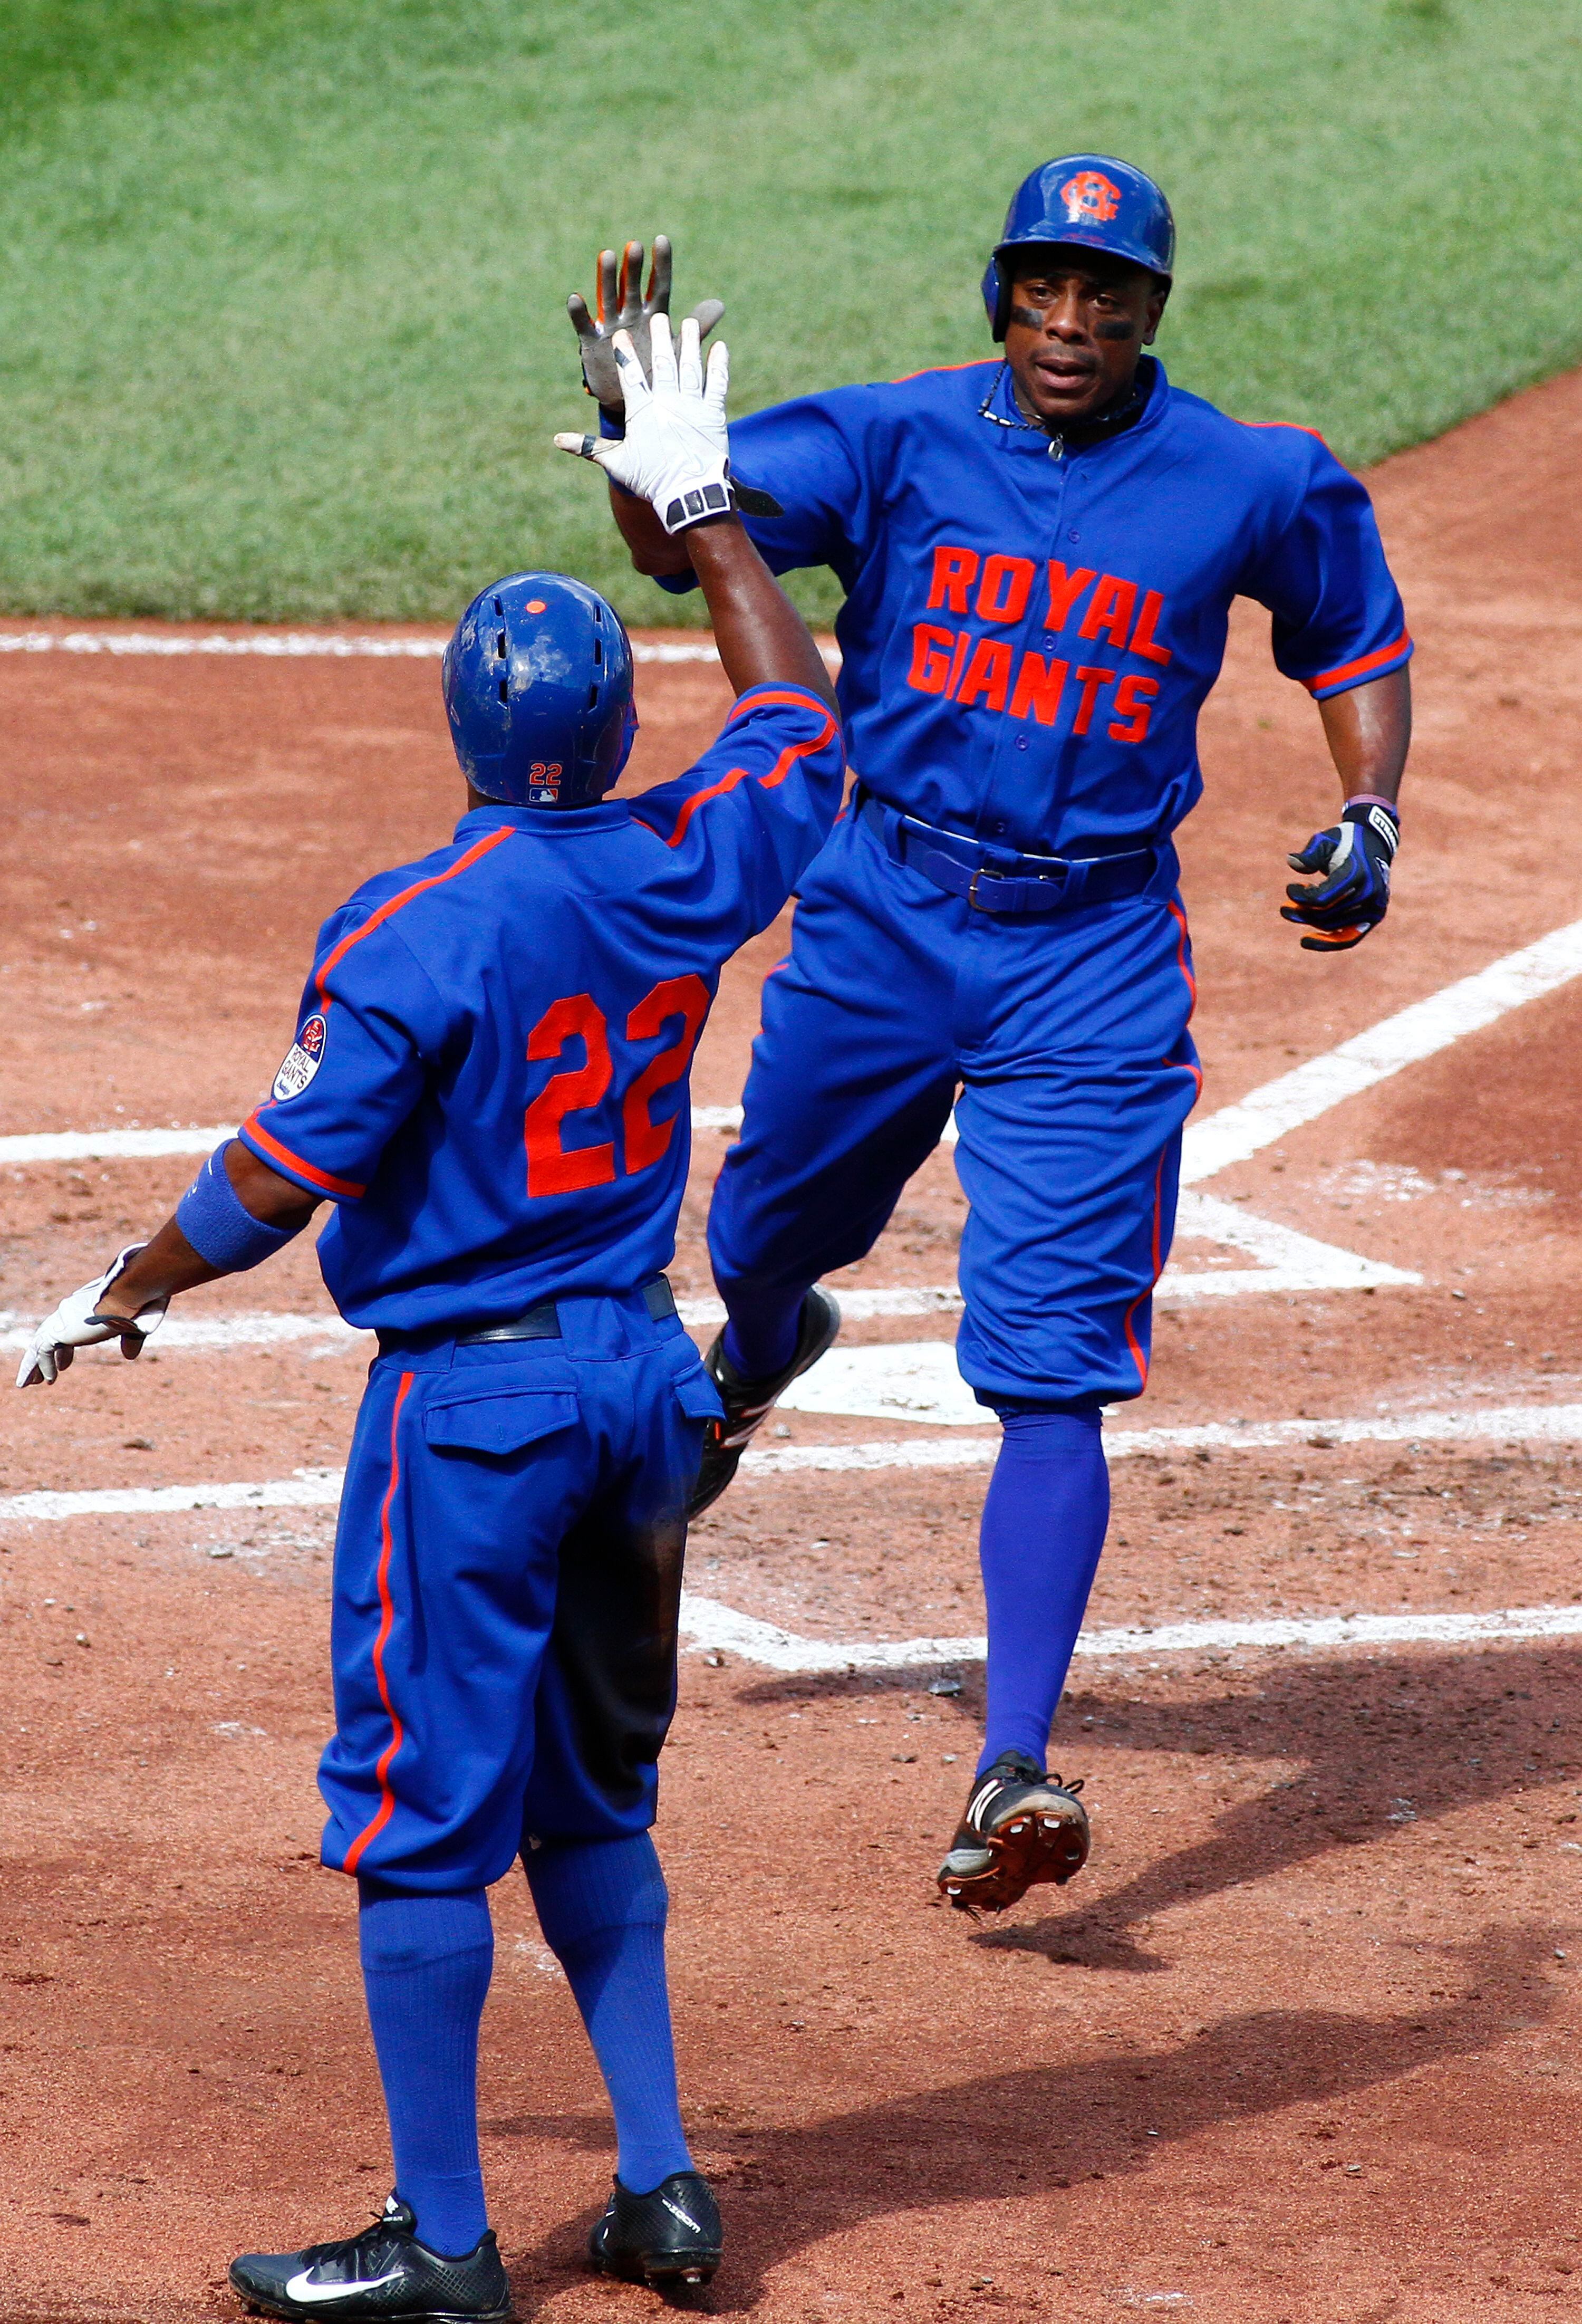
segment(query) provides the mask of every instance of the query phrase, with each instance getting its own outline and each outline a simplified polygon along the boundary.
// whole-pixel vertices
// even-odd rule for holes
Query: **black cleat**
[[[654,2286],[708,2283],[720,2265],[723,2232],[717,2203],[706,2181],[694,2170],[672,2174],[649,2194],[634,2194],[615,2179],[607,2209],[590,2235],[589,2255],[595,2269],[627,2281]]]
[[[692,1519],[713,1504],[732,1480],[743,1451],[787,1388],[829,1350],[840,1330],[841,1314],[837,1300],[823,1285],[814,1285],[805,1296],[793,1360],[784,1370],[765,1380],[741,1380],[723,1355],[723,1332],[717,1335],[704,1360],[725,1406],[724,1419],[709,1423],[705,1431],[702,1464],[686,1514]]]
[[[1090,1820],[1079,1797],[1081,1781],[1067,1785],[1056,1775],[1049,1775],[1024,1753],[1007,1750],[974,1781],[963,1817],[937,1877],[941,1890],[952,1905],[967,1911],[998,1910],[1017,1902],[1033,1884],[1068,1882],[1086,1863],[1090,1847]]]
[[[229,2268],[230,2284],[254,2313],[290,2319],[335,2317],[346,2324],[509,2324],[512,2314],[509,2285],[492,2230],[484,2234],[471,2254],[454,2259],[431,2251],[418,2239],[415,2214],[392,2193],[378,2222],[351,2238],[310,2246],[288,2255],[244,2254]]]

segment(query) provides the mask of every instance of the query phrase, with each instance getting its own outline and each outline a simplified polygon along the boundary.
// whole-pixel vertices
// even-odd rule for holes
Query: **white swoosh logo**
[[[397,2280],[401,2272],[399,2264],[382,2278],[332,2284],[314,2282],[308,2271],[304,2270],[290,2280],[285,2288],[287,2297],[302,2303],[321,2303],[340,2301],[381,2288]]]

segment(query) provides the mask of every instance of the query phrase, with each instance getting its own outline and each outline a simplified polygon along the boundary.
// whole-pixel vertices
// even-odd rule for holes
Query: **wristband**
[[[1354,807],[1382,807],[1399,825],[1401,818],[1398,803],[1375,794],[1356,794],[1349,797],[1345,800],[1343,811]]]
[[[699,522],[735,512],[737,503],[734,490],[727,482],[711,481],[676,493],[662,509],[657,501],[652,504],[667,533],[673,537]]]
[[[175,1222],[198,1256],[225,1273],[247,1271],[275,1253],[301,1231],[301,1228],[279,1229],[255,1218],[240,1201],[225,1167],[224,1158],[231,1139],[216,1149],[176,1207]]]
[[[624,413],[617,414],[600,403],[600,437],[607,440],[623,440],[626,433]]]

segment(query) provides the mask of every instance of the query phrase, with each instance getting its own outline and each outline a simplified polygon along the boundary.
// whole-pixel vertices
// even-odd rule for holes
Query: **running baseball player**
[[[1090,1843],[1082,1802],[1045,1767],[1050,1731],[1108,1522],[1100,1413],[1146,1385],[1153,1288],[1171,1248],[1182,1130],[1199,1090],[1190,942],[1171,835],[1200,796],[1195,721],[1221,664],[1231,599],[1246,595],[1270,609],[1276,666],[1314,696],[1343,794],[1339,818],[1294,855],[1287,910],[1309,950],[1347,950],[1384,918],[1410,725],[1409,638],[1366,490],[1307,429],[1241,425],[1171,384],[1151,347],[1172,286],[1175,229],[1162,189],[1127,162],[1083,152],[1045,163],[1018,188],[981,286],[998,356],[896,382],[808,395],[738,422],[732,449],[750,531],[775,571],[827,564],[843,584],[839,692],[859,788],[801,891],[789,959],[766,985],[740,1139],[727,1156],[709,1218],[711,1259],[730,1320],[706,1358],[725,1406],[707,1442],[694,1514],[722,1491],[766,1413],[836,1336],[838,1307],[816,1278],[865,1256],[955,1107],[962,1188],[961,1371],[1004,1428],[980,1529],[989,1633],[987,1738],[965,1811],[938,1877],[961,1907],[999,1907],[1081,1868]],[[636,567],[674,591],[694,586],[685,554],[637,498],[612,493]],[[615,435],[606,322],[572,302],[586,379]],[[630,245],[623,312],[641,303]]]
[[[343,2240],[236,2260],[230,2280],[253,2309],[288,2319],[505,2319],[510,2301],[480,2178],[475,2091],[478,2032],[493,1951],[486,1890],[521,1855],[538,1917],[580,2006],[615,2113],[618,2175],[590,2249],[600,2270],[651,2284],[708,2281],[722,2255],[719,2211],[688,2151],[679,2111],[663,1950],[667,1894],[652,1840],[658,1754],[673,1712],[685,1510],[717,1395],[678,1319],[666,1276],[688,1167],[688,1067],[726,957],[773,918],[829,832],[843,787],[843,742],[821,654],[731,512],[722,346],[711,351],[705,388],[695,320],[683,325],[679,372],[665,320],[652,326],[653,392],[622,339],[626,436],[600,456],[687,547],[738,700],[718,741],[685,775],[630,800],[609,798],[635,732],[630,645],[612,608],[578,582],[539,571],[508,576],[473,601],[446,652],[444,695],[469,802],[451,844],[368,881],[322,928],[295,1039],[266,1099],[210,1160],[166,1225],[60,1305],[34,1336],[18,1382],[52,1381],[78,1348],[115,1338],[135,1355],[174,1294],[255,1265],[299,1234],[324,1199],[336,1207],[318,1250],[339,1312],[379,1340],[349,1458],[336,1545],[332,1640],[337,1729],[322,1759],[326,1863],[357,1878],[366,1998],[390,2117],[396,2187],[378,2223]]]

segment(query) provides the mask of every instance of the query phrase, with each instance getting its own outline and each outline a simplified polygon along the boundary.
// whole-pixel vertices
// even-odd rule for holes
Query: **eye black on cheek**
[[[1136,326],[1128,317],[1101,320],[1095,326],[1095,336],[1103,340],[1118,343],[1129,340],[1136,335]]]
[[[1035,329],[1043,329],[1044,323],[1044,312],[1039,309],[1018,305],[1012,305],[1008,319],[1019,325]]]

